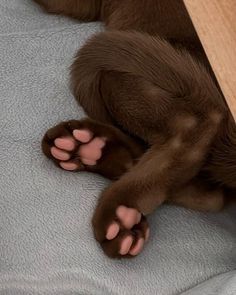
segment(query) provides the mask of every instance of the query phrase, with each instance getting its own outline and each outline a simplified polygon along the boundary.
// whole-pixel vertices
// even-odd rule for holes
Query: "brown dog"
[[[148,224],[144,216],[149,214],[163,202],[170,202],[197,210],[218,211],[224,206],[228,190],[236,189],[236,127],[220,91],[182,0],[35,0],[49,12],[63,14],[83,20],[103,20],[108,30],[95,36],[80,50],[72,67],[71,76],[71,84],[76,98],[85,110],[91,119],[64,122],[49,130],[44,137],[42,144],[43,152],[60,167],[66,170],[96,172],[116,181],[101,194],[93,219],[94,233],[106,254],[112,257],[132,257],[140,253],[149,234]]]

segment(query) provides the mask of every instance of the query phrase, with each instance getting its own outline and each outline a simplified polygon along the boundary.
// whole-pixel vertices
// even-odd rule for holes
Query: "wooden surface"
[[[236,0],[184,0],[185,4],[192,19],[194,25],[214,71],[235,120],[236,120]]]

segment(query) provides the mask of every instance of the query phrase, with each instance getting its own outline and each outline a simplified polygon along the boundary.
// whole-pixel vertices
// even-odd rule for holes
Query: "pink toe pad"
[[[70,171],[73,171],[78,169],[78,165],[74,163],[70,162],[61,162],[60,165],[63,169]]]
[[[66,161],[69,160],[70,156],[67,152],[61,150],[55,147],[52,147],[51,149],[51,153],[53,157],[57,159],[62,161]]]
[[[97,162],[94,160],[83,158],[81,159],[83,164],[86,165],[91,166],[95,166]]]
[[[125,219],[128,213],[128,209],[127,207],[122,205],[123,206],[119,206],[116,211],[116,213],[117,217],[121,220]]]
[[[129,252],[130,255],[135,256],[139,254],[142,250],[144,245],[144,239],[142,238],[140,238],[137,242],[136,244]]]
[[[89,142],[92,138],[92,133],[88,130],[81,130],[75,129],[73,132],[73,136],[79,141],[83,143],[85,143]]]
[[[54,144],[55,142],[56,147],[58,147],[60,149],[68,151],[72,151],[75,147],[75,140],[71,137],[72,138],[68,137],[66,139],[66,137],[64,138],[59,138],[55,139]]]
[[[97,137],[93,139],[91,143],[92,144],[94,148],[101,149],[105,146],[105,140],[101,138]]]
[[[120,252],[118,252],[122,255],[124,255],[128,254],[129,251],[131,247],[133,242],[133,238],[130,236],[125,237],[122,241],[121,244]]]
[[[108,228],[106,236],[106,239],[111,240],[115,238],[119,232],[120,229],[118,224],[114,222],[108,227]]]

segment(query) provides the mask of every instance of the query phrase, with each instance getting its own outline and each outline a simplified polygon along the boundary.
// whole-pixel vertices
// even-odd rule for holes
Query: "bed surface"
[[[205,214],[170,206],[162,206],[149,219],[151,230],[151,238],[142,254],[133,260],[112,260],[104,256],[93,237],[90,221],[99,193],[109,182],[100,176],[84,173],[72,173],[61,171],[41,154],[40,141],[46,129],[63,120],[81,118],[84,114],[73,98],[68,87],[68,69],[76,52],[89,36],[102,29],[99,23],[79,23],[65,18],[43,14],[40,9],[29,0],[0,0],[0,168],[0,294],[9,295],[54,294],[72,295],[76,294],[109,295],[170,295],[175,294],[196,295],[236,295],[236,207],[218,214]]]

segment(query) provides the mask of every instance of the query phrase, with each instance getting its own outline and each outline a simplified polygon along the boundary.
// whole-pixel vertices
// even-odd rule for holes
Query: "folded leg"
[[[137,254],[140,252],[145,240],[145,232],[136,234],[136,227],[142,220],[141,216],[145,216],[151,213],[164,202],[169,200],[173,202],[173,191],[178,192],[176,203],[182,203],[183,206],[189,206],[199,209],[199,205],[192,204],[186,196],[191,190],[186,188],[182,190],[183,195],[181,201],[181,190],[184,186],[188,186],[190,181],[198,174],[206,158],[209,147],[218,129],[218,124],[213,116],[196,125],[188,117],[188,123],[192,122],[192,126],[183,124],[179,131],[163,143],[154,143],[151,147],[140,159],[138,163],[102,193],[97,206],[93,219],[93,223],[95,236],[106,254],[112,257],[117,257],[132,256],[132,250],[138,248]],[[194,192],[195,196],[191,197],[198,203],[200,192]],[[210,206],[206,202],[206,208]],[[215,193],[208,193],[210,196]],[[141,243],[142,247],[137,246]]]
[[[197,177],[192,180],[187,184],[179,190],[172,192],[167,200],[167,204],[168,203],[184,207],[189,209],[206,212],[217,212],[223,209],[227,203],[226,194],[224,190],[211,185],[205,181]]]

